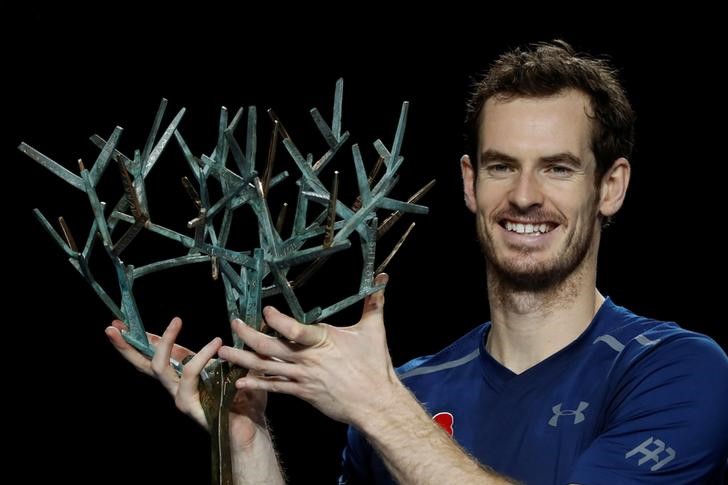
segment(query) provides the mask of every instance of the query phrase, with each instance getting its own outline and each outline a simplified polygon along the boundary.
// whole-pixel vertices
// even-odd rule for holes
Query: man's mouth
[[[541,234],[545,234],[556,228],[559,225],[550,221],[520,221],[503,219],[499,223],[503,228],[510,232],[514,232],[520,234],[531,234],[536,235]]]

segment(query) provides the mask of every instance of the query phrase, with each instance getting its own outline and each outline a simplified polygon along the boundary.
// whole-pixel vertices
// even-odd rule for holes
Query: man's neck
[[[518,374],[532,367],[565,347],[575,340],[588,326],[604,300],[595,285],[595,265],[586,264],[578,269],[557,287],[545,292],[499,292],[497,283],[489,279],[488,286],[492,325],[486,344],[486,348],[490,355],[507,368]]]

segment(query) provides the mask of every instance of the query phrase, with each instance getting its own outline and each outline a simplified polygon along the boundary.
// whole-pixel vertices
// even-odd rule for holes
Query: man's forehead
[[[587,120],[593,117],[593,111],[590,98],[586,93],[573,89],[567,89],[548,96],[520,96],[516,95],[504,97],[500,96],[492,96],[486,100],[480,115],[481,124],[487,114],[491,116],[506,113],[516,112],[520,113],[556,111],[569,111],[574,115],[578,114],[584,116]]]
[[[569,90],[549,97],[514,97],[506,99],[489,98],[482,111],[479,135],[480,150],[493,149],[504,151],[521,146],[542,146],[545,150],[564,149],[582,152],[591,148],[592,127],[589,112],[591,111],[589,98],[579,91]]]

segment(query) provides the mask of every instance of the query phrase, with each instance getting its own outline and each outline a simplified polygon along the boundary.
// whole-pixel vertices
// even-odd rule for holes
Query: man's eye
[[[509,170],[509,166],[504,164],[493,164],[488,166],[488,170],[492,172],[501,173],[507,172]]]
[[[566,175],[570,174],[573,170],[569,167],[565,166],[560,166],[556,165],[558,166],[553,166],[550,168],[551,172],[556,174],[559,175]]]

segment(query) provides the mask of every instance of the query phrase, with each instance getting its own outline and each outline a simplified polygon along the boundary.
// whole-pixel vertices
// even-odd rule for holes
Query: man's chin
[[[516,291],[530,291],[532,292],[545,291],[556,285],[563,279],[563,275],[554,268],[535,267],[519,268],[497,265],[490,265],[501,284],[506,286],[510,289]]]

